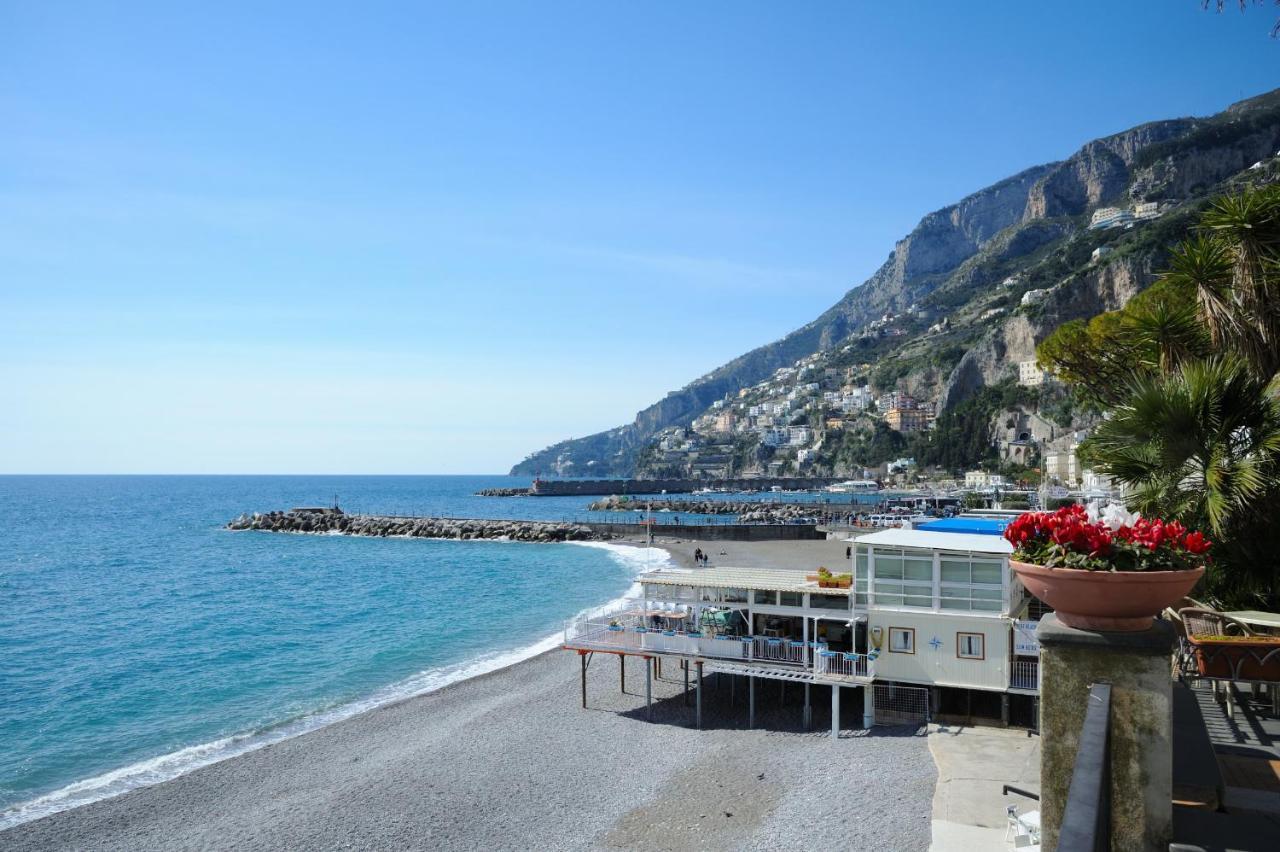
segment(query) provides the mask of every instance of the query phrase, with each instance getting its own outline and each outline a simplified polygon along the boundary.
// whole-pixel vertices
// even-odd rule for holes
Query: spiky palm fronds
[[[1201,218],[1201,235],[1185,244],[1175,257],[1174,271],[1196,276],[1201,309],[1219,347],[1239,350],[1258,374],[1269,377],[1280,370],[1280,277],[1276,273],[1280,265],[1280,188],[1273,185],[1215,199]],[[1224,275],[1223,263],[1229,263],[1229,271]]]

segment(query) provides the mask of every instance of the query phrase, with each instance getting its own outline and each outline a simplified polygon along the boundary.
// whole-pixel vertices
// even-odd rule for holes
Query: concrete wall
[[[651,480],[629,479],[603,480],[540,480],[531,487],[529,493],[534,496],[579,496],[635,494],[686,493],[709,487],[736,490],[753,489],[767,491],[775,486],[788,490],[814,490],[845,480],[838,477],[801,477],[797,478],[707,479],[657,479]]]
[[[652,528],[654,536],[707,540],[759,541],[773,540],[825,540],[827,536],[812,524],[718,524],[696,525],[654,524]],[[646,535],[646,525],[642,524],[589,522],[581,524],[597,531],[642,538]]]
[[[1042,844],[1045,849],[1056,849],[1092,683],[1111,683],[1110,735],[1111,787],[1111,849],[1166,852],[1172,836],[1172,702],[1170,667],[1174,633],[1168,623],[1156,622],[1150,630],[1137,633],[1106,633],[1078,630],[1063,626],[1052,613],[1042,620],[1036,632],[1041,644],[1041,788]]]

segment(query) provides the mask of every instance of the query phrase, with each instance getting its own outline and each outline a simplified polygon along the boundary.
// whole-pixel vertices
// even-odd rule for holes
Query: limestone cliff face
[[[1025,213],[1027,220],[1079,215],[1094,207],[1111,203],[1124,195],[1130,181],[1130,169],[1138,152],[1154,144],[1178,138],[1195,128],[1194,120],[1181,119],[1147,124],[1116,135],[1088,143],[1075,154],[1051,170],[1030,192]]]
[[[1123,258],[1094,267],[1067,280],[1052,289],[1035,315],[1019,314],[1012,316],[987,332],[963,357],[947,381],[940,396],[939,407],[943,409],[966,398],[982,387],[1013,375],[1019,362],[1035,359],[1037,345],[1063,323],[1077,319],[1087,319],[1101,313],[1118,309],[1156,280],[1158,270],[1151,254]]]

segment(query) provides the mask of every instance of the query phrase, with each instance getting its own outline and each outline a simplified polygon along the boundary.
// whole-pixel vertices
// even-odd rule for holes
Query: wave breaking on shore
[[[427,670],[376,690],[368,696],[257,729],[188,747],[77,781],[0,812],[0,831],[18,825],[177,778],[201,768],[331,725],[383,706],[422,695],[517,664],[558,647],[563,639],[559,631],[520,648],[497,651],[447,666]],[[564,544],[602,549],[637,576],[645,571],[671,565],[671,557],[663,549],[613,543],[581,541]],[[623,606],[623,602],[639,593],[639,584],[634,582],[622,596],[579,612],[572,617],[604,615]]]

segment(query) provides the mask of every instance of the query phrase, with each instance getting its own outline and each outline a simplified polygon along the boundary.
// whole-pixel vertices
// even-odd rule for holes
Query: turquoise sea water
[[[556,518],[581,512],[588,498],[475,498],[477,488],[528,484],[504,477],[0,477],[0,793],[0,827],[159,780],[404,695],[421,692],[553,646],[564,619],[624,595],[638,571],[666,557],[629,547],[283,535],[224,531],[223,524],[240,512],[339,502],[362,510],[479,517]]]

